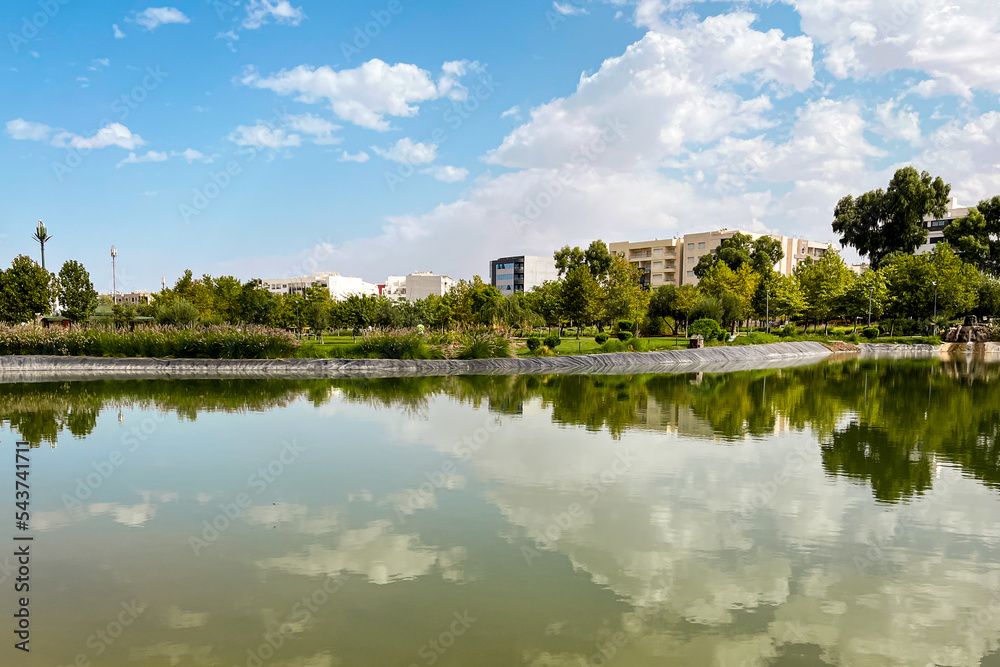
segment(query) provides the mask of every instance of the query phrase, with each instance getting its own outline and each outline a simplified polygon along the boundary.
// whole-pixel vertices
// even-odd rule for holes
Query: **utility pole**
[[[111,255],[113,267],[113,291],[112,289],[113,304],[117,304],[116,276],[116,260],[118,252],[115,245],[111,246]]]
[[[49,235],[48,235],[46,227],[43,222],[39,219],[33,239],[40,243],[41,251],[41,265],[44,270],[45,268],[45,255],[44,253],[45,243],[53,238]]]

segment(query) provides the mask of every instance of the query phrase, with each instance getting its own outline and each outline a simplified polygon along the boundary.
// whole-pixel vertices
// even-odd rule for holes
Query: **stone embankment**
[[[46,356],[19,356],[0,357],[0,382],[68,380],[166,378],[364,378],[455,375],[675,373],[686,372],[724,372],[812,364],[829,357],[832,351],[816,342],[788,342],[764,345],[733,347],[713,347],[700,349],[553,357],[530,357],[474,360],[390,360],[344,359],[234,360],[68,357]]]

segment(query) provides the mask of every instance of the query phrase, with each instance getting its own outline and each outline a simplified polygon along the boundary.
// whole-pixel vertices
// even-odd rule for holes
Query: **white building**
[[[343,300],[352,295],[364,295],[379,296],[379,290],[377,285],[365,282],[362,278],[343,276],[337,273],[327,272],[313,272],[310,276],[304,277],[269,279],[261,280],[260,284],[274,294],[304,294],[306,290],[312,287],[324,287],[328,289],[332,299],[338,301]]]
[[[953,198],[951,205],[944,217],[940,219],[936,219],[929,215],[925,220],[925,227],[928,231],[928,242],[918,248],[917,253],[921,254],[931,252],[936,245],[944,240],[944,229],[952,222],[960,218],[968,216],[971,207],[964,206],[960,206],[955,198]]]
[[[413,302],[426,298],[431,295],[443,296],[458,282],[448,276],[434,274],[433,272],[414,272],[406,276],[388,276],[383,294],[394,300],[405,300]]]
[[[553,256],[545,257],[521,255],[500,258],[490,262],[490,278],[492,286],[498,288],[506,297],[518,293],[527,293],[540,286],[545,282],[558,280],[559,276]]]

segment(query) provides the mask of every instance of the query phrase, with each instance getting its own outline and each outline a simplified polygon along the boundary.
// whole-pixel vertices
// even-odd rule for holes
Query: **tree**
[[[198,309],[186,299],[180,298],[175,298],[171,303],[160,306],[157,311],[155,317],[158,324],[184,326],[191,326],[197,322],[199,315]]]
[[[541,316],[546,326],[559,326],[562,300],[562,282],[552,281],[546,281],[541,285],[536,287],[530,292],[526,294],[527,303],[530,308]]]
[[[934,178],[927,172],[919,172],[911,166],[896,171],[886,190],[874,190],[855,198],[849,195],[840,200],[834,212],[833,230],[841,236],[841,245],[855,247],[860,254],[868,258],[873,268],[878,268],[888,254],[895,251],[912,253],[928,239],[925,220],[928,216],[943,217],[947,212],[951,188],[940,177]]]
[[[718,263],[725,263],[733,272],[738,271],[741,266],[750,265],[754,271],[763,275],[773,270],[773,266],[784,258],[784,252],[781,241],[769,236],[763,236],[755,240],[749,235],[737,231],[732,237],[722,240],[719,246],[712,253],[702,256],[694,270],[696,277],[702,278]]]
[[[678,308],[679,294],[679,288],[674,285],[663,285],[651,293],[648,309],[648,316],[650,320],[660,318],[674,322],[672,328],[674,336],[678,335],[679,322],[686,317],[686,313],[681,313]]]
[[[689,284],[680,286],[677,290],[676,301],[676,307],[678,315],[682,315],[685,322],[685,335],[687,332],[687,327],[690,320],[690,314],[695,305],[701,297],[698,287]]]
[[[578,247],[571,248],[567,245],[554,253],[555,264],[561,278],[574,268],[580,266],[585,266],[596,280],[600,281],[605,279],[611,268],[613,259],[607,245],[599,239],[592,242],[585,251]]]
[[[828,324],[828,320],[836,314],[838,306],[842,306],[842,295],[846,290],[853,276],[852,271],[845,264],[838,251],[829,247],[815,263],[808,259],[795,268],[795,275],[807,303],[806,314],[815,323],[823,322]]]
[[[977,207],[972,208],[967,216],[953,221],[944,228],[944,237],[964,261],[971,263],[981,271],[995,276],[1000,275],[1000,195],[991,199],[980,201]]]
[[[278,305],[278,297],[265,288],[257,280],[250,280],[243,284],[236,301],[235,312],[235,321],[247,324],[273,324],[273,317]]]
[[[343,301],[342,314],[345,322],[351,329],[355,341],[358,333],[363,329],[372,325],[375,319],[378,307],[378,298],[373,296],[352,294]]]
[[[724,262],[720,261],[713,265],[701,280],[699,284],[701,291],[707,295],[721,298],[724,293],[728,292],[733,294],[739,299],[741,313],[746,316],[753,312],[753,301],[762,279],[760,275],[753,271],[749,263],[742,264],[735,272]]]
[[[58,298],[62,308],[62,315],[74,322],[86,321],[96,308],[98,295],[87,271],[82,264],[74,260],[69,260],[64,263],[59,272],[57,280],[58,292]]]
[[[842,309],[845,315],[854,318],[856,324],[859,320],[867,324],[869,308],[873,322],[881,318],[886,306],[888,297],[888,291],[885,271],[869,269],[862,274],[852,278],[841,296]]]
[[[613,258],[611,267],[604,285],[603,306],[603,315],[609,321],[613,322],[621,320],[638,321],[646,310],[650,294],[640,285],[640,270],[623,257],[618,256]]]
[[[588,268],[584,266],[577,266],[569,270],[563,283],[561,294],[562,305],[561,309],[563,316],[577,325],[577,338],[579,338],[581,326],[592,322],[597,319],[600,305],[600,287]]]
[[[54,291],[53,286],[54,280],[52,274],[44,269],[28,256],[20,255],[13,260],[10,268],[0,274],[0,321],[15,324],[31,321],[37,314],[48,315]]]
[[[240,307],[240,298],[243,287],[239,280],[232,276],[223,276],[213,279],[208,276],[204,277],[211,282],[209,286],[212,293],[213,312],[222,320],[229,323],[233,323],[239,321]]]
[[[785,256],[781,241],[770,236],[763,236],[753,241],[753,250],[751,262],[753,270],[763,277],[768,275],[774,272],[773,267],[784,259]]]
[[[971,312],[976,308],[981,277],[975,267],[962,261],[946,242],[937,245],[932,253],[919,255],[898,254],[887,260],[886,269],[889,297],[889,311],[893,316],[920,319],[930,318],[934,311],[936,294],[937,313],[940,317],[951,317]]]

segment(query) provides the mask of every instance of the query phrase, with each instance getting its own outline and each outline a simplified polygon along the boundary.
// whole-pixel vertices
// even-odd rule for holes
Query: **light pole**
[[[44,251],[45,243],[53,238],[47,233],[47,228],[41,220],[39,220],[36,228],[36,232],[33,236],[33,239],[40,243],[41,251],[41,265],[44,270],[45,268],[45,256]]]
[[[870,286],[868,292],[869,290],[869,298],[868,321],[868,327],[871,328],[872,306],[872,297],[873,299],[874,286]]]
[[[113,300],[113,304],[117,304],[116,276],[116,260],[118,253],[116,246],[113,245],[111,248],[111,255],[113,267],[113,289],[112,294]]]
[[[766,331],[769,335],[770,331],[769,305],[769,286],[766,289]]]
[[[938,292],[938,283],[935,279],[932,283],[935,289],[934,304],[934,314],[933,319],[934,321],[933,328],[936,333],[937,306]]]

